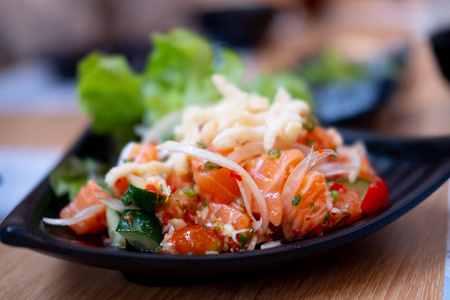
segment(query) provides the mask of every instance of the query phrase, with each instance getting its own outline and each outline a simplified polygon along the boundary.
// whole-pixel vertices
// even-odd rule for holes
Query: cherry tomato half
[[[364,214],[368,214],[372,213],[386,205],[389,195],[388,187],[385,181],[381,178],[377,176],[371,182],[361,205],[362,213]]]
[[[189,254],[202,255],[209,251],[221,252],[223,247],[223,242],[218,235],[214,233],[212,229],[207,229],[203,226],[199,225],[190,225],[175,231],[172,236],[169,240],[173,243],[173,248],[177,253],[182,254]]]

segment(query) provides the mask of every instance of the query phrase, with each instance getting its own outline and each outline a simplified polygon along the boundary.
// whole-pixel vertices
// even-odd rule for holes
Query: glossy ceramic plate
[[[343,134],[347,141],[365,140],[370,158],[376,170],[386,181],[390,190],[390,197],[385,208],[351,225],[318,237],[287,243],[275,248],[238,253],[229,253],[207,256],[166,255],[117,250],[104,247],[100,236],[77,236],[69,229],[64,227],[46,226],[40,221],[44,216],[55,217],[66,202],[56,198],[49,186],[48,178],[44,179],[14,210],[3,222],[0,227],[0,236],[3,243],[16,246],[26,247],[48,255],[88,265],[117,270],[128,273],[142,273],[172,276],[225,274],[231,274],[277,267],[309,258],[361,238],[392,222],[422,202],[450,177],[450,136],[445,137],[422,139],[389,138],[357,132],[342,130]],[[88,132],[69,153],[81,156],[92,156],[106,160],[108,153],[105,141],[93,136]]]

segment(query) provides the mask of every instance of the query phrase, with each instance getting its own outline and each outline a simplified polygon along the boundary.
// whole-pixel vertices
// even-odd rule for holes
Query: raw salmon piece
[[[203,159],[192,157],[190,159],[190,166],[193,173],[193,180],[198,187],[199,191],[199,195],[202,201],[206,201],[218,203],[229,204],[233,202],[236,198],[241,196],[240,190],[236,181],[236,176],[234,176],[230,170],[216,165],[212,168],[208,168],[207,165],[211,163]],[[231,151],[218,151],[210,144],[206,150],[226,157]]]
[[[236,208],[225,204],[221,204],[215,203],[210,202],[204,209],[203,207],[198,220],[199,224],[214,223],[212,224],[219,223],[223,225],[227,224],[231,224],[235,230],[239,230],[249,228],[251,227],[251,220],[250,216]],[[206,218],[202,218],[202,212],[207,209],[208,214],[205,214]]]
[[[376,176],[376,174],[369,161],[365,155],[361,153],[360,158],[360,171],[357,177],[364,178],[371,180]],[[338,162],[345,163],[351,163],[351,159],[348,157],[344,155],[339,155],[337,159]]]
[[[358,177],[365,178],[371,180],[376,176],[376,174],[369,161],[366,156],[362,155],[361,156],[361,163],[360,172],[358,176]]]
[[[202,201],[208,201],[217,203],[228,204],[232,203],[236,198],[241,196],[240,190],[235,178],[233,176],[231,171],[225,168],[221,168],[217,169],[212,169],[208,171],[204,172],[202,171],[198,172],[194,172],[193,179],[199,190],[199,195]]]
[[[134,158],[134,162],[137,163],[146,163],[158,159],[158,150],[157,150],[155,145],[140,145],[139,149],[135,157]]]
[[[268,208],[269,222],[278,227],[282,222],[283,206],[281,194],[285,183],[290,173],[295,167],[304,157],[304,156],[300,150],[293,149],[278,152],[280,157],[277,158],[277,154],[265,154],[250,160],[245,164],[245,168],[256,182],[264,197]],[[260,213],[259,208],[255,200],[253,198],[252,205],[252,209],[254,213]]]
[[[333,207],[338,209],[339,212],[335,212],[332,210],[328,218],[324,222],[324,231],[328,231],[345,225],[350,224],[360,219],[362,214],[361,205],[361,201],[359,197],[358,192],[349,190],[345,186],[341,185],[343,186],[337,190],[339,197],[337,200],[333,201]]]
[[[326,131],[323,127],[316,125],[311,132],[310,132],[305,136],[300,136],[297,140],[298,143],[304,144],[308,146],[314,146],[314,149],[335,149],[337,145],[335,145],[333,137]]]
[[[166,180],[167,185],[169,185],[172,191],[177,190],[181,190],[187,187],[194,185],[194,183],[192,180],[192,174],[181,175],[177,175],[175,169],[172,169],[168,176]]]
[[[80,191],[73,201],[60,211],[60,218],[71,218],[81,211],[87,208],[97,204],[103,205],[102,209],[99,210],[98,213],[73,225],[68,226],[78,234],[95,234],[107,230],[106,215],[106,206],[97,199],[100,198],[110,198],[112,196],[101,189],[94,180],[90,180],[87,184],[80,189]]]
[[[283,199],[283,219],[282,224],[284,236],[288,239],[297,238],[312,235],[321,235],[323,232],[323,224],[324,220],[332,206],[331,201],[331,197],[324,177],[321,173],[314,171],[308,171],[305,175],[296,193],[296,197],[300,194],[301,198],[296,205],[292,204],[292,199]]]
[[[192,222],[197,215],[196,213],[199,208],[201,204],[196,196],[191,197],[182,192],[184,190],[179,190],[171,194],[167,202],[161,209],[165,212],[169,213],[173,218],[179,218],[183,219],[187,222]]]

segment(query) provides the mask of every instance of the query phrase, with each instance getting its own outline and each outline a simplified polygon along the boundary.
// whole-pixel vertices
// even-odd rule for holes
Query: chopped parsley
[[[238,238],[240,249],[243,249],[247,242],[251,240],[253,236],[254,230],[252,227],[248,232],[247,235],[242,234],[244,233],[239,233],[238,236]]]
[[[202,174],[203,173],[207,172],[213,169],[219,169],[223,167],[219,165],[211,162],[209,161],[207,161],[204,165],[205,168],[202,170]]]
[[[123,163],[133,162],[134,160],[134,158],[130,158],[126,159],[123,159]]]
[[[310,116],[308,116],[306,121],[303,125],[303,129],[304,127],[308,132],[312,132],[315,127],[317,124],[316,120],[315,120]]]
[[[297,206],[299,203],[301,199],[301,194],[300,194],[294,198],[291,203],[293,206]]]
[[[187,187],[182,190],[182,191],[185,195],[189,197],[193,197],[196,196],[196,192],[195,192],[193,187],[191,186],[192,187]]]
[[[177,202],[180,209],[183,210],[183,208],[180,201],[178,200],[180,199],[175,198],[176,203]]]
[[[203,207],[206,207],[208,205],[208,201],[204,201],[202,204]]]
[[[314,203],[312,203],[310,204],[310,208],[314,213],[316,210],[316,208]]]
[[[337,191],[335,190],[331,190],[330,193],[334,200],[335,201],[339,199],[339,195]]]
[[[306,145],[309,146],[313,145],[316,141],[314,139],[308,138],[306,140]]]
[[[327,212],[327,213],[324,219],[323,224],[324,226],[327,222],[327,219],[331,216],[330,212]]]
[[[197,211],[198,209],[198,207],[192,203],[190,205],[190,209],[194,211]]]
[[[343,213],[344,217],[341,219],[337,225],[343,223],[349,219],[351,215],[352,214],[346,211],[344,212]]]
[[[200,147],[198,148],[204,149],[208,148],[207,147],[204,143],[200,142],[196,142],[196,144]]]
[[[271,149],[273,150],[269,150],[268,155],[269,153],[269,160],[274,160],[280,158],[281,154],[281,151],[279,150],[275,150]]]
[[[221,229],[221,224],[219,223],[217,223],[215,229],[216,227],[216,229],[219,233]]]

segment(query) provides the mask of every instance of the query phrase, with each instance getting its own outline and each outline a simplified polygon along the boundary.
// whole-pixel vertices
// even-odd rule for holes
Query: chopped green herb
[[[217,223],[216,225],[216,229],[219,233],[221,229],[221,224],[219,223]]]
[[[248,232],[247,235],[242,234],[244,233],[239,233],[238,236],[238,240],[240,245],[240,249],[243,249],[247,242],[251,240],[253,236],[254,230],[252,227]]]
[[[281,151],[279,150],[275,150],[271,149],[273,150],[269,150],[268,155],[269,153],[269,160],[274,160],[280,158],[281,154]]]
[[[204,143],[200,142],[196,142],[196,144],[200,147],[198,148],[204,149],[208,148],[207,147]]]
[[[331,190],[330,193],[334,200],[335,201],[339,199],[339,195],[337,191],[335,190]]]
[[[154,253],[158,253],[164,248],[161,246],[159,246],[153,250]]]
[[[343,223],[349,219],[351,215],[352,214],[346,211],[344,212],[343,213],[344,217],[341,219],[337,225]]]
[[[309,146],[313,145],[316,141],[314,139],[308,138],[306,140],[306,145]]]
[[[314,203],[312,203],[310,204],[310,208],[314,213],[316,210],[316,208]]]
[[[254,230],[255,229],[251,228],[248,233],[247,236],[247,240],[249,241],[253,238]]]
[[[207,225],[203,224],[204,227],[208,232],[209,228]]]
[[[245,245],[247,243],[247,239],[245,235],[243,233],[239,233],[238,236],[240,238],[238,238],[240,246],[240,249],[242,249]]]
[[[189,197],[193,197],[196,196],[196,193],[194,189],[192,188],[194,187],[187,187],[182,190],[182,191],[185,195]]]
[[[330,212],[327,212],[327,213],[324,219],[323,224],[324,226],[327,222],[327,219],[331,216]]]
[[[179,200],[180,199],[175,198],[175,200],[178,204],[179,208],[182,209],[181,204]]]
[[[198,207],[192,203],[190,205],[190,209],[194,211],[197,211],[198,209]]]
[[[207,161],[204,165],[205,168],[201,171],[204,173],[209,171],[213,169],[219,169],[223,167],[219,165],[211,162],[209,161]]]
[[[208,201],[204,201],[202,204],[203,207],[206,207],[208,205]]]
[[[123,159],[123,163],[133,162],[134,160],[134,158],[130,158],[126,159]]]
[[[317,124],[317,122],[310,116],[308,116],[306,121],[303,125],[303,126],[308,132],[312,132],[315,127]]]
[[[294,198],[291,203],[293,206],[297,206],[299,203],[301,199],[301,194],[300,194]]]

